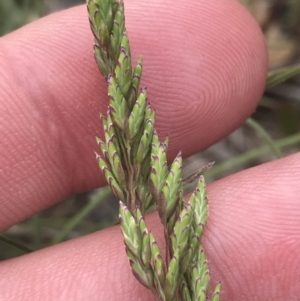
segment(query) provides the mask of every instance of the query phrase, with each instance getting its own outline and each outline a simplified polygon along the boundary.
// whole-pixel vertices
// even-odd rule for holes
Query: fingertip
[[[143,80],[149,88],[149,99],[154,102],[158,113],[158,125],[161,136],[171,135],[170,148],[174,154],[183,137],[190,142],[183,147],[184,156],[209,146],[241,125],[244,121],[255,109],[264,89],[267,71],[267,52],[264,37],[257,23],[247,10],[237,1],[191,1],[179,2],[155,0],[150,7],[147,3],[133,0],[128,3],[128,9],[131,16],[128,20],[128,28],[129,34],[132,39],[132,49],[135,54],[143,53],[145,64]],[[147,11],[147,18],[140,20]],[[173,124],[168,120],[176,120]],[[134,30],[138,26],[140,31]],[[139,32],[146,32],[142,36]]]
[[[285,158],[271,162],[243,171],[210,184],[208,188],[210,216],[206,231],[204,243],[213,277],[213,281],[223,280],[223,298],[230,300],[280,300],[292,300],[299,292],[291,288],[296,288],[300,269],[300,258],[298,254],[300,243],[295,237],[300,237],[300,222],[299,218],[300,210],[298,199],[300,191],[299,181],[300,177],[300,157],[298,153]]]

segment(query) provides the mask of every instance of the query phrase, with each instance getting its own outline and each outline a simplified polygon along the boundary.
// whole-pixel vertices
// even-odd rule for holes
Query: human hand
[[[90,32],[85,8],[81,6],[44,18],[2,38],[0,42],[0,70],[2,77],[0,84],[1,192],[0,201],[1,207],[0,226],[2,230],[56,203],[72,193],[86,191],[105,184],[93,155],[95,134],[101,136],[98,113],[106,111],[106,87],[93,59],[92,50],[93,39]],[[136,59],[141,53],[145,59],[143,83],[148,86],[149,98],[158,114],[157,126],[160,137],[170,135],[170,155],[174,157],[180,148],[187,157],[213,144],[239,126],[255,109],[264,87],[267,67],[266,51],[263,37],[254,21],[236,1],[202,1],[192,0],[181,2],[155,0],[149,3],[132,0],[126,3],[126,19],[133,55]],[[204,239],[204,246],[209,257],[213,283],[222,280],[222,300],[297,300],[300,290],[298,283],[300,267],[298,252],[300,245],[299,192],[299,154],[266,164],[223,179],[209,185],[210,216]],[[106,230],[0,263],[0,300],[153,300],[152,295],[137,282],[132,275],[128,264],[119,227]],[[148,223],[155,233],[158,227],[156,216],[150,215]]]

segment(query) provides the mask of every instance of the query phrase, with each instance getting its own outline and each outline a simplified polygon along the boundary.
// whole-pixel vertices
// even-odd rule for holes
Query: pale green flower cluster
[[[168,139],[161,143],[154,127],[155,121],[155,112],[147,99],[147,90],[139,88],[142,71],[142,59],[138,61],[136,66],[132,71],[129,41],[125,27],[124,6],[123,1],[113,0],[88,0],[87,3],[91,28],[95,38],[94,54],[99,69],[107,81],[109,106],[106,116],[101,116],[105,139],[96,138],[102,154],[96,154],[100,167],[113,191],[120,201],[120,221],[128,258],[134,275],[143,285],[151,290],[158,300],[169,301],[208,300],[209,278],[209,272],[206,257],[201,244],[201,236],[208,217],[208,208],[204,176],[200,177],[197,187],[187,202],[183,197],[182,162],[181,153],[176,157],[169,168],[167,164],[167,157]],[[166,248],[166,254],[164,257],[153,235],[147,228],[144,219],[145,213],[152,205],[156,206],[161,221],[163,225]],[[215,289],[211,301],[219,301],[220,289],[219,283]]]

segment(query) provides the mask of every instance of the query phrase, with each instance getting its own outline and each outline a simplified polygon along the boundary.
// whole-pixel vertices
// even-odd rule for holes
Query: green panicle
[[[184,273],[187,271],[192,261],[195,257],[198,252],[199,254],[200,236],[195,233],[191,233],[189,239],[189,245],[186,256],[182,259],[181,266],[181,272]]]
[[[203,176],[201,176],[199,180],[198,184],[190,198],[189,202],[193,207],[194,208],[193,213],[194,211],[193,227],[198,236],[201,237],[204,227],[206,224],[208,217],[208,205],[206,191],[205,181]]]
[[[140,89],[142,70],[142,57],[133,68],[129,40],[125,24],[124,5],[123,0],[86,0],[90,25],[94,38],[94,55],[99,69],[106,81],[108,93],[108,107],[106,116],[99,114],[104,132],[104,139],[95,138],[103,156],[96,154],[98,164],[113,192],[120,201],[119,216],[126,252],[133,274],[139,282],[150,290],[161,301],[208,301],[209,273],[206,257],[201,242],[201,237],[208,218],[208,203],[204,178],[202,174],[214,164],[209,164],[182,181],[182,158],[180,152],[169,168],[167,164],[168,137],[161,143],[155,128],[155,112],[147,98],[147,88]],[[155,204],[163,226],[166,251],[163,255],[153,235],[147,228],[143,215]],[[200,177],[197,185],[188,202],[183,198],[183,186],[194,181]],[[219,283],[215,288],[211,301],[219,301],[221,288]]]
[[[148,103],[145,111],[144,124],[144,130],[139,143],[135,159],[135,164],[139,165],[143,162],[149,152],[149,150],[152,139],[154,129],[155,117],[155,112],[151,107],[149,103]],[[150,167],[150,162],[146,165]]]
[[[139,90],[140,82],[142,74],[142,61],[143,63],[142,57],[140,57],[133,72],[131,83],[131,93],[128,99],[128,103],[130,110],[131,110],[137,98],[137,97]]]
[[[108,153],[107,148],[105,143],[101,138],[97,137],[95,137],[96,142],[98,145],[102,153],[106,160],[108,160]]]
[[[105,139],[106,148],[108,152],[108,155],[111,159],[115,151],[117,151],[119,155],[121,152],[120,144],[117,138],[117,131],[115,126],[111,117],[110,111],[109,109],[107,113],[107,117],[105,120],[104,135]],[[113,149],[110,150],[110,145],[113,144]],[[103,120],[104,122],[104,119],[102,119]]]
[[[129,42],[126,31],[125,31],[122,38],[121,45],[121,49],[115,71],[115,76],[122,93],[125,97],[126,97],[128,93],[131,86],[132,69],[131,62],[131,58]]]
[[[108,86],[108,92],[109,100],[110,112],[113,122],[119,129],[123,130],[125,125],[126,110],[127,104],[126,106],[126,101],[120,89],[119,88],[115,79],[113,76],[108,76],[107,82]]]
[[[129,249],[131,253],[138,257],[141,251],[141,235],[140,230],[134,218],[126,206],[123,202],[120,202],[120,208],[119,215],[122,232],[124,239],[125,244],[128,249]]]
[[[152,197],[150,193],[149,188],[146,184],[147,184],[147,180],[145,179],[141,176],[137,184],[136,193],[137,197],[140,202],[140,209],[143,215],[149,207],[147,205],[152,199]]]
[[[152,289],[154,285],[154,279],[153,273],[151,269],[148,270],[144,269],[144,268],[139,259],[135,255],[130,252],[130,250],[126,249],[127,256],[129,260],[132,271],[133,274],[138,281],[147,288],[150,289]]]
[[[95,15],[95,21],[98,25],[98,32],[97,41],[101,47],[107,47],[110,39],[109,34],[108,28],[107,27],[98,10]]]
[[[169,136],[168,138],[167,136],[162,144],[165,150],[165,152],[167,152],[169,141]]]
[[[110,73],[111,71],[108,66],[109,66],[109,63],[106,56],[104,55],[100,47],[96,44],[94,46],[94,56],[98,67],[101,74],[105,74],[106,78]]]
[[[162,191],[162,198],[163,196],[165,203],[166,201],[166,218],[170,218],[173,213],[175,209],[179,204],[180,198],[180,191],[182,186],[181,183],[181,176],[182,160],[181,153],[179,153],[173,162],[170,169],[163,188]]]
[[[186,282],[186,281],[183,280],[180,285],[179,292],[182,300],[187,301],[192,301],[192,300],[188,286]]]
[[[118,149],[114,135],[113,137],[108,140],[107,141],[105,145],[102,141],[102,151],[110,164],[111,168],[111,170],[118,181],[121,187],[125,187],[125,173],[122,164]],[[105,136],[108,136],[107,132]],[[105,138],[108,139],[108,137]]]
[[[135,103],[128,119],[128,139],[132,140],[140,130],[141,125],[144,120],[145,112],[147,101],[147,90],[143,89],[140,94],[136,102]]]
[[[110,172],[110,168],[108,165],[102,158],[99,154],[95,153],[99,166],[103,173],[107,181],[114,193],[120,200],[125,201],[124,195],[119,183],[118,182],[111,171]]]
[[[192,206],[188,203],[184,203],[184,207],[180,213],[179,217],[176,223],[175,224],[173,232],[171,236],[172,247],[173,251],[174,251],[179,248],[180,248],[180,258],[181,258],[186,255],[189,241],[190,230],[192,222]]]
[[[90,26],[94,36],[95,40],[94,52],[96,61],[100,71],[105,78],[107,78],[109,74],[113,73],[115,68],[116,62],[119,55],[122,36],[124,29],[124,6],[122,1],[110,0],[87,0],[87,10],[88,8]]]
[[[109,142],[113,143],[114,145],[115,150],[120,154],[121,154],[121,150],[119,141],[117,138],[117,129],[113,122],[110,109],[108,109],[107,116],[107,117],[105,120],[105,125],[104,130],[106,146],[107,148]],[[112,153],[108,154],[111,156],[114,154]],[[104,119],[102,119],[102,122],[104,122]]]
[[[113,62],[117,62],[121,49],[121,43],[124,31],[125,31],[124,16],[124,5],[122,1],[121,0],[118,4],[118,8],[115,15],[114,22],[110,39],[110,43],[109,48],[111,61]]]
[[[141,255],[141,259],[144,265],[148,268],[150,267],[151,259],[151,251],[150,240],[150,236],[143,217],[140,211],[141,210],[137,210],[136,218],[138,222],[140,232],[142,235],[142,242]]]
[[[137,208],[137,220],[133,217],[131,213],[124,204],[120,201],[120,208],[119,215],[124,242],[126,246],[126,252],[129,259],[133,274],[142,284],[148,288],[152,288],[154,284],[154,276],[152,268],[150,264],[151,257],[150,246],[150,238],[147,229],[140,211]],[[149,239],[145,239],[148,235]]]
[[[165,143],[160,143],[156,132],[154,132],[153,135],[152,147],[151,156],[151,169],[149,183],[151,192],[155,200],[159,203],[162,188],[165,182],[166,177],[168,173],[167,160],[166,154],[167,146]],[[166,204],[158,204],[159,207],[163,208]]]
[[[173,256],[169,264],[168,271],[166,276],[166,280],[164,288],[165,293],[166,297],[166,300],[170,300],[170,301],[174,300],[174,296],[177,290],[179,283],[179,268],[180,260],[179,255],[181,251],[178,247],[175,251]]]
[[[213,294],[212,299],[211,297],[211,301],[219,301],[220,299],[221,285],[222,284],[218,283],[215,288]]]
[[[148,231],[144,230],[146,231],[142,232],[142,250],[141,259],[146,268],[150,268],[151,254],[150,241],[150,237]]]
[[[153,268],[155,277],[161,287],[165,286],[164,285],[166,275],[165,268],[165,264],[159,247],[152,233],[150,233],[150,240],[152,256],[153,264]]]
[[[149,188],[150,189],[148,184],[148,180],[150,173],[151,168],[150,164],[151,160],[151,147],[148,151],[148,153],[146,154],[141,166],[140,173],[143,178],[144,180],[145,178],[145,183],[148,189],[150,192]]]
[[[121,159],[120,154],[120,150],[116,136],[114,125],[110,116],[109,114],[107,118],[105,121],[105,144],[100,138],[96,138],[106,159],[109,163],[111,168],[111,172],[113,173],[115,178],[118,179],[121,188],[125,189],[125,184],[126,182],[125,177],[125,173],[123,168]]]
[[[193,284],[192,289],[195,300],[201,300],[206,301],[209,285],[209,275],[206,257],[203,249],[200,245],[200,251],[199,256],[194,259],[191,267],[190,274],[191,280],[189,282]]]
[[[167,225],[167,230],[169,237],[173,232],[174,226],[178,219],[181,211],[181,207],[177,206],[179,207],[176,207],[173,213],[169,218],[168,216]],[[180,194],[180,199],[179,203],[182,203],[183,201],[183,193],[181,189]]]
[[[124,189],[125,189],[126,182],[126,178],[119,153],[116,150],[113,154],[112,159],[112,169],[114,173],[118,179],[119,182],[121,187]]]

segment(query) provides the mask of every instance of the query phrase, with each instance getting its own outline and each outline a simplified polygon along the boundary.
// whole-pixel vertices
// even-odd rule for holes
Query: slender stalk
[[[31,249],[11,239],[6,237],[1,234],[0,235],[0,241],[4,242],[20,250],[25,253],[30,253],[34,251],[34,250]]]
[[[36,215],[32,217],[31,221],[33,230],[34,249],[37,250],[41,248],[41,228],[42,226],[40,222],[40,214],[36,214]]]
[[[98,194],[81,209],[77,214],[72,217],[56,235],[53,240],[52,245],[56,244],[62,241],[68,234],[73,229],[89,214],[99,206],[107,196],[111,193],[111,189],[108,187],[102,189],[100,194]]]
[[[227,171],[234,168],[249,162],[259,157],[272,151],[269,145],[264,145],[264,146],[251,150],[233,158],[226,161],[220,164],[215,165],[213,169],[207,172],[206,176],[211,178],[215,177],[223,172]],[[275,146],[280,149],[291,146],[300,145],[300,134],[295,134],[288,137],[277,140],[274,141]]]
[[[246,122],[246,124],[252,128],[261,135],[261,136],[267,143],[270,147],[270,148],[274,153],[277,158],[281,158],[282,156],[282,154],[280,148],[278,148],[269,134],[260,124],[253,119],[251,118],[249,118]]]

